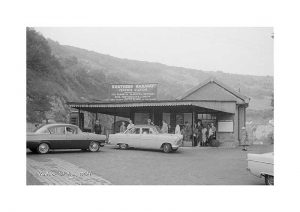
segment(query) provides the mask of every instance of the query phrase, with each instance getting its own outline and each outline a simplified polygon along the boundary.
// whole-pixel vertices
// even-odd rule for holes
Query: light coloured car
[[[250,154],[250,152],[247,156],[248,163],[248,167],[247,170],[251,172],[254,175],[258,177],[264,177],[265,179],[265,184],[268,185],[274,185],[274,153],[272,152],[268,153],[260,154]]]
[[[78,126],[70,124],[61,124],[55,123],[57,124],[49,124],[45,125],[38,129],[33,133],[28,133],[26,138],[27,142],[27,146],[32,152],[36,152],[42,154],[48,153],[50,149],[77,149],[88,150],[92,152],[98,151],[100,147],[104,145],[106,139],[106,135],[101,135],[89,133],[82,132]]]
[[[151,149],[157,149],[161,150],[166,153],[172,152],[173,151],[177,151],[182,144],[183,136],[176,134],[165,134],[159,133],[156,127],[151,125],[135,125],[133,128],[129,129],[122,133],[113,134],[109,135],[108,143],[110,144],[117,145],[121,149],[126,149],[130,147],[138,148]]]

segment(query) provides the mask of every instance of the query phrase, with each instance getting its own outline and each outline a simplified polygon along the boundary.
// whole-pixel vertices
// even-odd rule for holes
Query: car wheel
[[[164,144],[163,147],[163,152],[168,153],[172,150],[171,145],[169,144]]]
[[[49,152],[49,148],[50,149],[48,144],[46,143],[42,143],[38,146],[37,151],[37,152],[41,154],[45,154]]]
[[[268,185],[274,185],[274,176],[269,175],[265,175],[265,184]]]
[[[124,149],[122,150],[128,149],[128,145],[126,144],[119,144],[120,149]]]
[[[98,151],[100,146],[99,147],[99,143],[92,141],[91,143],[90,141],[89,150],[89,151],[93,152],[97,152]]]

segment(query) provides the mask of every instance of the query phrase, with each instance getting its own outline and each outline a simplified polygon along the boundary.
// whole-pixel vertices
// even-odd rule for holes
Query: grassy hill
[[[222,72],[209,72],[200,70],[169,66],[163,64],[117,58],[112,56],[70,46],[61,45],[57,42],[51,40],[47,40],[33,29],[27,29],[27,119],[33,121],[46,116],[50,116],[54,119],[62,120],[66,118],[67,109],[64,104],[67,101],[85,101],[100,100],[108,98],[109,83],[126,83],[149,82],[159,82],[158,93],[158,99],[173,99],[182,94],[191,88],[209,77],[213,76],[245,95],[251,98],[249,109],[254,114],[260,113],[271,110],[271,98],[273,91],[273,77],[269,76],[258,76],[231,74]],[[36,112],[39,108],[39,99],[35,96],[48,97],[42,101],[40,112]],[[267,115],[266,119],[272,118],[272,113]],[[44,110],[46,115],[42,115]]]

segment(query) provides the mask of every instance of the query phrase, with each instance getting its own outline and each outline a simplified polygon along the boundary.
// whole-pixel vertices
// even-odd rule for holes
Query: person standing
[[[102,134],[102,127],[99,120],[96,120],[96,121],[93,127],[93,132],[96,134]]]
[[[149,125],[153,126],[154,125],[152,121],[150,120],[152,119],[148,119],[147,121],[147,125]]]
[[[201,140],[202,146],[206,146],[207,138],[207,129],[205,126],[204,128],[202,124],[202,142]]]
[[[177,122],[175,129],[175,134],[181,134],[180,126]]]
[[[210,125],[211,124],[207,124],[207,133],[206,131],[207,139],[207,146],[211,145],[210,140],[210,135],[212,132]]]
[[[202,146],[201,142],[202,138],[202,123],[199,121],[198,121],[195,127],[194,134],[195,132],[195,142],[196,140],[195,146]]]
[[[191,141],[192,135],[192,128],[190,124],[188,123],[190,122],[186,122],[186,136],[188,141]]]
[[[215,128],[214,123],[211,123],[212,132],[213,134],[213,138],[216,138],[216,126]]]
[[[120,127],[120,133],[124,133],[126,130],[125,122],[122,122],[121,126]]]
[[[247,146],[249,146],[248,139],[248,135],[245,127],[242,127],[241,132],[241,144],[243,147],[242,151],[243,149],[243,151],[247,151]]]
[[[162,122],[162,126],[161,131],[163,133],[168,133],[168,126],[166,122],[166,121],[163,120]]]
[[[127,129],[130,129],[134,127],[134,125],[132,121],[133,120],[129,120],[129,124],[127,125]]]

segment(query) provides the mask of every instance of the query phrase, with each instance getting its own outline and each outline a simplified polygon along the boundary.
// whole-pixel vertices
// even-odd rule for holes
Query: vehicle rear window
[[[66,134],[77,134],[77,130],[73,127],[66,127]]]
[[[65,134],[65,127],[61,126],[62,127],[55,127],[49,128],[50,133],[53,134]]]

